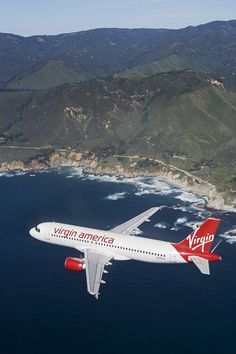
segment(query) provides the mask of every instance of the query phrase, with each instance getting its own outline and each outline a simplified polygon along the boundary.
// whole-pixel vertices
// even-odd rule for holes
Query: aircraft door
[[[51,240],[50,236],[50,232],[48,231],[46,231],[45,234],[45,239],[47,242]]]

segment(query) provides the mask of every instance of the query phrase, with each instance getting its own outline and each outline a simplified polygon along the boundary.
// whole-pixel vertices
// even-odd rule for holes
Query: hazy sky
[[[156,28],[181,28],[190,25],[196,25],[216,20],[221,20],[236,19],[236,0],[0,0],[0,32],[8,32],[27,36],[35,34],[55,34],[102,27],[122,27],[135,28],[139,27]]]

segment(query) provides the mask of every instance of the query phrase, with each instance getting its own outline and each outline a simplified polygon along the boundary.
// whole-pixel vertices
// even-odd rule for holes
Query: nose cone
[[[35,237],[35,234],[36,232],[34,228],[33,228],[29,230],[29,234],[33,237]]]

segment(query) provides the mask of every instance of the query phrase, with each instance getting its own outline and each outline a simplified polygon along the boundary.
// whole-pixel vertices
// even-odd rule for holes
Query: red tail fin
[[[198,253],[209,253],[211,245],[214,239],[215,234],[219,226],[221,220],[217,219],[209,218],[194,231],[182,241],[177,244],[179,249],[179,247],[189,249]]]

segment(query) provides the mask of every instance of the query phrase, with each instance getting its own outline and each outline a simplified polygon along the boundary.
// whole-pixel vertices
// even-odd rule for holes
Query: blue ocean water
[[[0,281],[0,314],[1,354],[23,353],[28,354],[81,352],[86,353],[182,353],[235,353],[236,278],[235,255],[236,249],[235,238],[229,238],[227,232],[235,227],[236,215],[232,213],[222,213],[198,208],[199,199],[188,193],[179,190],[155,179],[116,180],[112,178],[84,177],[78,169],[61,169],[41,173],[4,175],[0,177],[1,213]],[[103,275],[107,283],[101,286],[101,294],[98,301],[86,292],[85,274],[69,272],[64,268],[64,261],[67,256],[78,256],[77,250],[42,243],[30,237],[27,231],[33,226],[42,221],[57,221],[105,229],[113,227],[149,208],[158,205],[166,206],[141,227],[136,231],[144,236],[175,242],[187,236],[196,224],[211,215],[222,219],[222,223],[218,234],[225,236],[217,251],[223,258],[222,262],[211,264],[211,277],[204,276],[192,265],[160,265],[131,261],[115,262],[108,268],[109,274]]]

